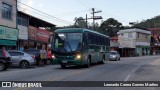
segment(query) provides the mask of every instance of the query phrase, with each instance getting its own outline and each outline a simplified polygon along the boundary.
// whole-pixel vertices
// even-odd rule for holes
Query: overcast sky
[[[160,0],[19,0],[22,2],[34,8],[46,13],[54,16],[61,19],[66,20],[66,21],[55,20],[48,16],[41,15],[35,12],[32,11],[34,10],[30,10],[30,14],[31,13],[38,16],[37,17],[44,19],[57,25],[58,26],[63,26],[68,25],[74,23],[74,18],[77,17],[85,17],[86,14],[88,14],[88,17],[91,17],[91,8],[95,7],[95,10],[102,10],[102,13],[97,14],[95,15],[100,16],[100,14],[103,18],[103,20],[105,20],[109,18],[114,18],[123,23],[123,25],[128,25],[129,22],[133,22],[145,20],[153,17],[156,16],[160,15]],[[96,22],[99,22],[100,24],[101,20],[100,20]],[[93,21],[88,21],[91,22]],[[28,10],[27,8],[26,10]]]

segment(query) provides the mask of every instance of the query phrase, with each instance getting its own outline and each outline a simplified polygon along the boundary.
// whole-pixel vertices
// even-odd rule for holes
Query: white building
[[[126,53],[137,55],[149,55],[150,53],[150,46],[151,36],[151,32],[148,30],[136,28],[131,28],[133,29],[127,29],[121,30],[117,33],[118,35],[118,41],[120,45],[119,48],[125,49],[123,48],[128,48],[129,51]]]

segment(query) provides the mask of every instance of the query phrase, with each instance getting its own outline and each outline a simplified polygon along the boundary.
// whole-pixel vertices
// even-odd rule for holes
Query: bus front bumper
[[[82,65],[82,60],[60,60],[54,59],[53,61],[52,59],[52,64],[56,64],[67,65]]]

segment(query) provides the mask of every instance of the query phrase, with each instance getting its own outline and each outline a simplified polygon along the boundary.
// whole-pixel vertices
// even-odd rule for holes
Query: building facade
[[[110,40],[110,50],[113,51],[118,51],[119,49],[118,36],[113,36],[115,37],[111,37]]]
[[[160,54],[160,28],[149,28],[149,29],[151,32],[151,52],[153,55]]]
[[[17,21],[19,32],[18,37],[18,41],[17,45],[19,50],[24,50],[24,46],[27,46],[28,42],[28,37],[29,23],[29,16],[27,16],[27,15],[20,12],[18,12]]]
[[[17,0],[0,0],[0,6],[1,10],[0,14],[1,12],[0,17],[0,50],[3,46],[4,47],[7,49],[15,49],[17,48],[16,44],[17,44],[18,35],[17,22]]]
[[[151,37],[151,33],[150,31],[145,29],[134,28],[132,29],[128,29],[120,30],[118,33],[118,41],[120,45],[119,48],[121,48],[122,55],[125,56],[139,56],[146,55],[150,55],[150,47]]]
[[[29,26],[29,37],[28,35],[29,39],[29,43],[28,44],[29,48],[32,48],[41,49],[41,46],[44,45],[47,47],[48,43],[48,40],[51,33],[49,31],[42,29],[31,26]]]
[[[25,13],[21,11],[18,11],[17,21],[18,25],[19,33],[18,38],[18,42],[17,46],[20,47],[17,49],[21,50],[33,48],[36,49],[41,49],[42,45],[45,45],[47,48],[48,42],[48,40],[51,33],[52,33],[51,30],[48,30],[48,27],[55,27],[55,25],[53,24],[38,18],[29,14]],[[45,28],[46,26],[47,28],[47,29]]]

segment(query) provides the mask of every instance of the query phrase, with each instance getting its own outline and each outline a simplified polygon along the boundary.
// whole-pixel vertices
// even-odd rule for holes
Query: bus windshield
[[[66,53],[72,52],[79,51],[82,49],[82,33],[56,33],[55,35],[54,46],[53,50],[57,52]]]

